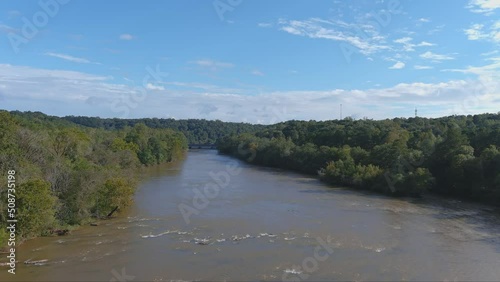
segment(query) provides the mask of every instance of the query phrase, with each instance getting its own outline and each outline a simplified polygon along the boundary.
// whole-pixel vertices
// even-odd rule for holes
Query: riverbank
[[[123,209],[130,205],[140,168],[173,161],[181,157],[187,149],[187,139],[181,132],[170,129],[151,128],[141,124],[121,129],[96,129],[81,126],[60,118],[48,116],[41,113],[27,113],[0,111],[0,178],[6,181],[0,181],[0,210],[5,210],[0,215],[0,246],[6,246],[7,240],[21,242],[25,239],[48,235],[52,232],[64,234],[66,230],[87,223],[89,219],[107,216],[117,209]]]
[[[270,126],[257,133],[228,136],[217,141],[219,152],[234,156],[253,164],[275,167],[311,174],[319,173],[322,179],[330,184],[346,186],[379,192],[395,196],[418,196],[429,191],[437,194],[470,200],[487,202],[496,204],[500,203],[500,136],[497,128],[500,124],[500,114],[485,114],[472,116],[453,116],[434,119],[422,118],[396,119],[379,121],[371,120],[295,121],[289,121]]]
[[[485,210],[493,212],[500,213],[500,206],[495,200],[490,198],[486,199],[474,199],[452,195],[445,195],[430,191],[431,186],[427,186],[427,190],[416,196],[396,194],[391,193],[389,187],[390,183],[386,182],[387,188],[386,192],[379,189],[372,189],[362,188],[345,184],[328,181],[323,175],[323,177],[318,173],[311,173],[310,171],[284,167],[263,165],[248,161],[248,156],[226,154],[219,152],[221,154],[244,162],[251,166],[275,169],[281,169],[285,171],[307,175],[307,176],[316,178],[325,184],[333,188],[343,187],[352,191],[372,196],[383,195],[405,200],[406,201],[425,204],[426,201],[434,202],[442,200],[449,200],[455,203],[474,206],[477,205]]]
[[[18,247],[28,240],[32,240],[41,237],[59,237],[70,236],[72,232],[77,230],[84,226],[98,226],[104,223],[110,219],[115,215],[121,216],[133,202],[131,201],[125,201],[126,205],[121,207],[118,206],[114,208],[108,213],[100,217],[92,217],[82,218],[80,223],[75,225],[54,225],[49,229],[45,230],[42,234],[28,238],[21,238],[15,242]],[[148,166],[144,166],[134,169],[129,169],[125,172],[129,178],[128,182],[133,189],[128,191],[134,193],[128,197],[133,197],[140,183],[148,180],[149,175],[153,172],[164,169],[178,162],[182,162],[186,157],[188,150],[185,150],[183,154],[176,156],[176,158],[171,161],[159,164]],[[0,252],[8,252],[10,248],[7,244],[7,240],[0,240],[0,242],[4,241],[4,245],[0,245]]]

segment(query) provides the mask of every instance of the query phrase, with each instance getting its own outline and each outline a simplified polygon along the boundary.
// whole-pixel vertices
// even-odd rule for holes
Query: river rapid
[[[99,226],[85,226],[67,236],[38,238],[28,241],[17,248],[18,262],[15,275],[7,274],[7,267],[0,267],[0,281],[140,281],[203,280],[279,280],[290,281],[313,280],[440,280],[445,281],[468,280],[500,280],[500,216],[496,208],[435,197],[419,199],[399,199],[341,188],[329,187],[315,178],[281,170],[252,166],[210,150],[191,150],[181,161],[148,169],[136,193],[133,207],[113,219],[100,222]],[[46,260],[36,264],[23,264],[27,260],[35,261]]]

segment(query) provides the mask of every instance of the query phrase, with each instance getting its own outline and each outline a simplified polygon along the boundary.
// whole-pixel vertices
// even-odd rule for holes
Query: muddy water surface
[[[453,280],[500,280],[500,215],[490,207],[434,198],[419,200],[396,199],[339,188],[328,187],[316,179],[280,170],[250,166],[210,150],[189,151],[185,159],[176,163],[151,169],[136,193],[134,206],[125,214],[94,227],[83,227],[68,236],[41,238],[29,241],[17,249],[20,262],[14,275],[7,274],[7,268],[0,268],[0,281],[95,281],[246,280]],[[208,185],[213,188],[216,182],[228,185],[218,191],[210,190],[196,194],[193,189],[201,191]],[[191,213],[188,224],[179,209],[180,204]],[[22,261],[48,260],[38,265],[24,265]],[[207,201],[203,196],[212,196]]]

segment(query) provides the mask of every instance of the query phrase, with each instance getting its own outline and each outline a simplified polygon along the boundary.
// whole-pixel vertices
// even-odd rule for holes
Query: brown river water
[[[500,280],[500,213],[492,207],[433,197],[421,199],[398,199],[340,188],[330,187],[311,177],[275,169],[251,166],[209,150],[189,151],[184,159],[176,163],[157,167],[148,170],[136,193],[134,206],[114,219],[103,221],[97,226],[84,226],[68,236],[40,238],[28,241],[17,249],[18,262],[15,275],[7,274],[7,267],[0,267],[0,281],[150,281],[193,280],[278,280],[291,281],[314,280],[410,280],[473,281]],[[32,261],[47,260],[38,264],[22,264],[28,259]]]

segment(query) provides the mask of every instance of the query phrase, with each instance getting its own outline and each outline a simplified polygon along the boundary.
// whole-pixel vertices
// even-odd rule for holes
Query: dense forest
[[[0,248],[5,245],[7,237],[7,181],[9,172],[15,171],[15,191],[18,225],[16,229],[18,240],[47,234],[59,230],[64,230],[96,218],[105,217],[114,210],[123,208],[130,204],[141,167],[173,161],[181,156],[187,148],[187,139],[181,132],[166,128],[151,128],[141,123],[115,130],[108,130],[101,128],[90,128],[78,125],[67,120],[38,113],[28,112],[27,113],[0,111],[0,173],[2,181],[0,181],[0,226]]]
[[[223,122],[219,120],[214,121],[201,119],[189,119],[185,120],[165,119],[152,118],[134,119],[121,119],[115,118],[109,119],[105,119],[94,117],[68,116],[62,118],[74,123],[93,128],[116,129],[122,129],[126,127],[131,127],[138,123],[142,123],[151,128],[168,128],[180,131],[186,136],[190,144],[213,144],[221,137],[233,134],[252,133],[265,128],[265,125],[257,125],[245,123]]]
[[[406,119],[399,118],[379,121],[346,119],[334,121],[290,121],[270,126],[253,134],[248,133],[221,138],[217,143],[220,152],[238,157],[254,164],[283,168],[313,174],[319,174],[323,181],[336,185],[342,185],[402,196],[418,196],[427,191],[475,200],[487,201],[496,204],[500,203],[500,114],[484,114],[471,116],[454,116],[432,119],[418,117]]]

